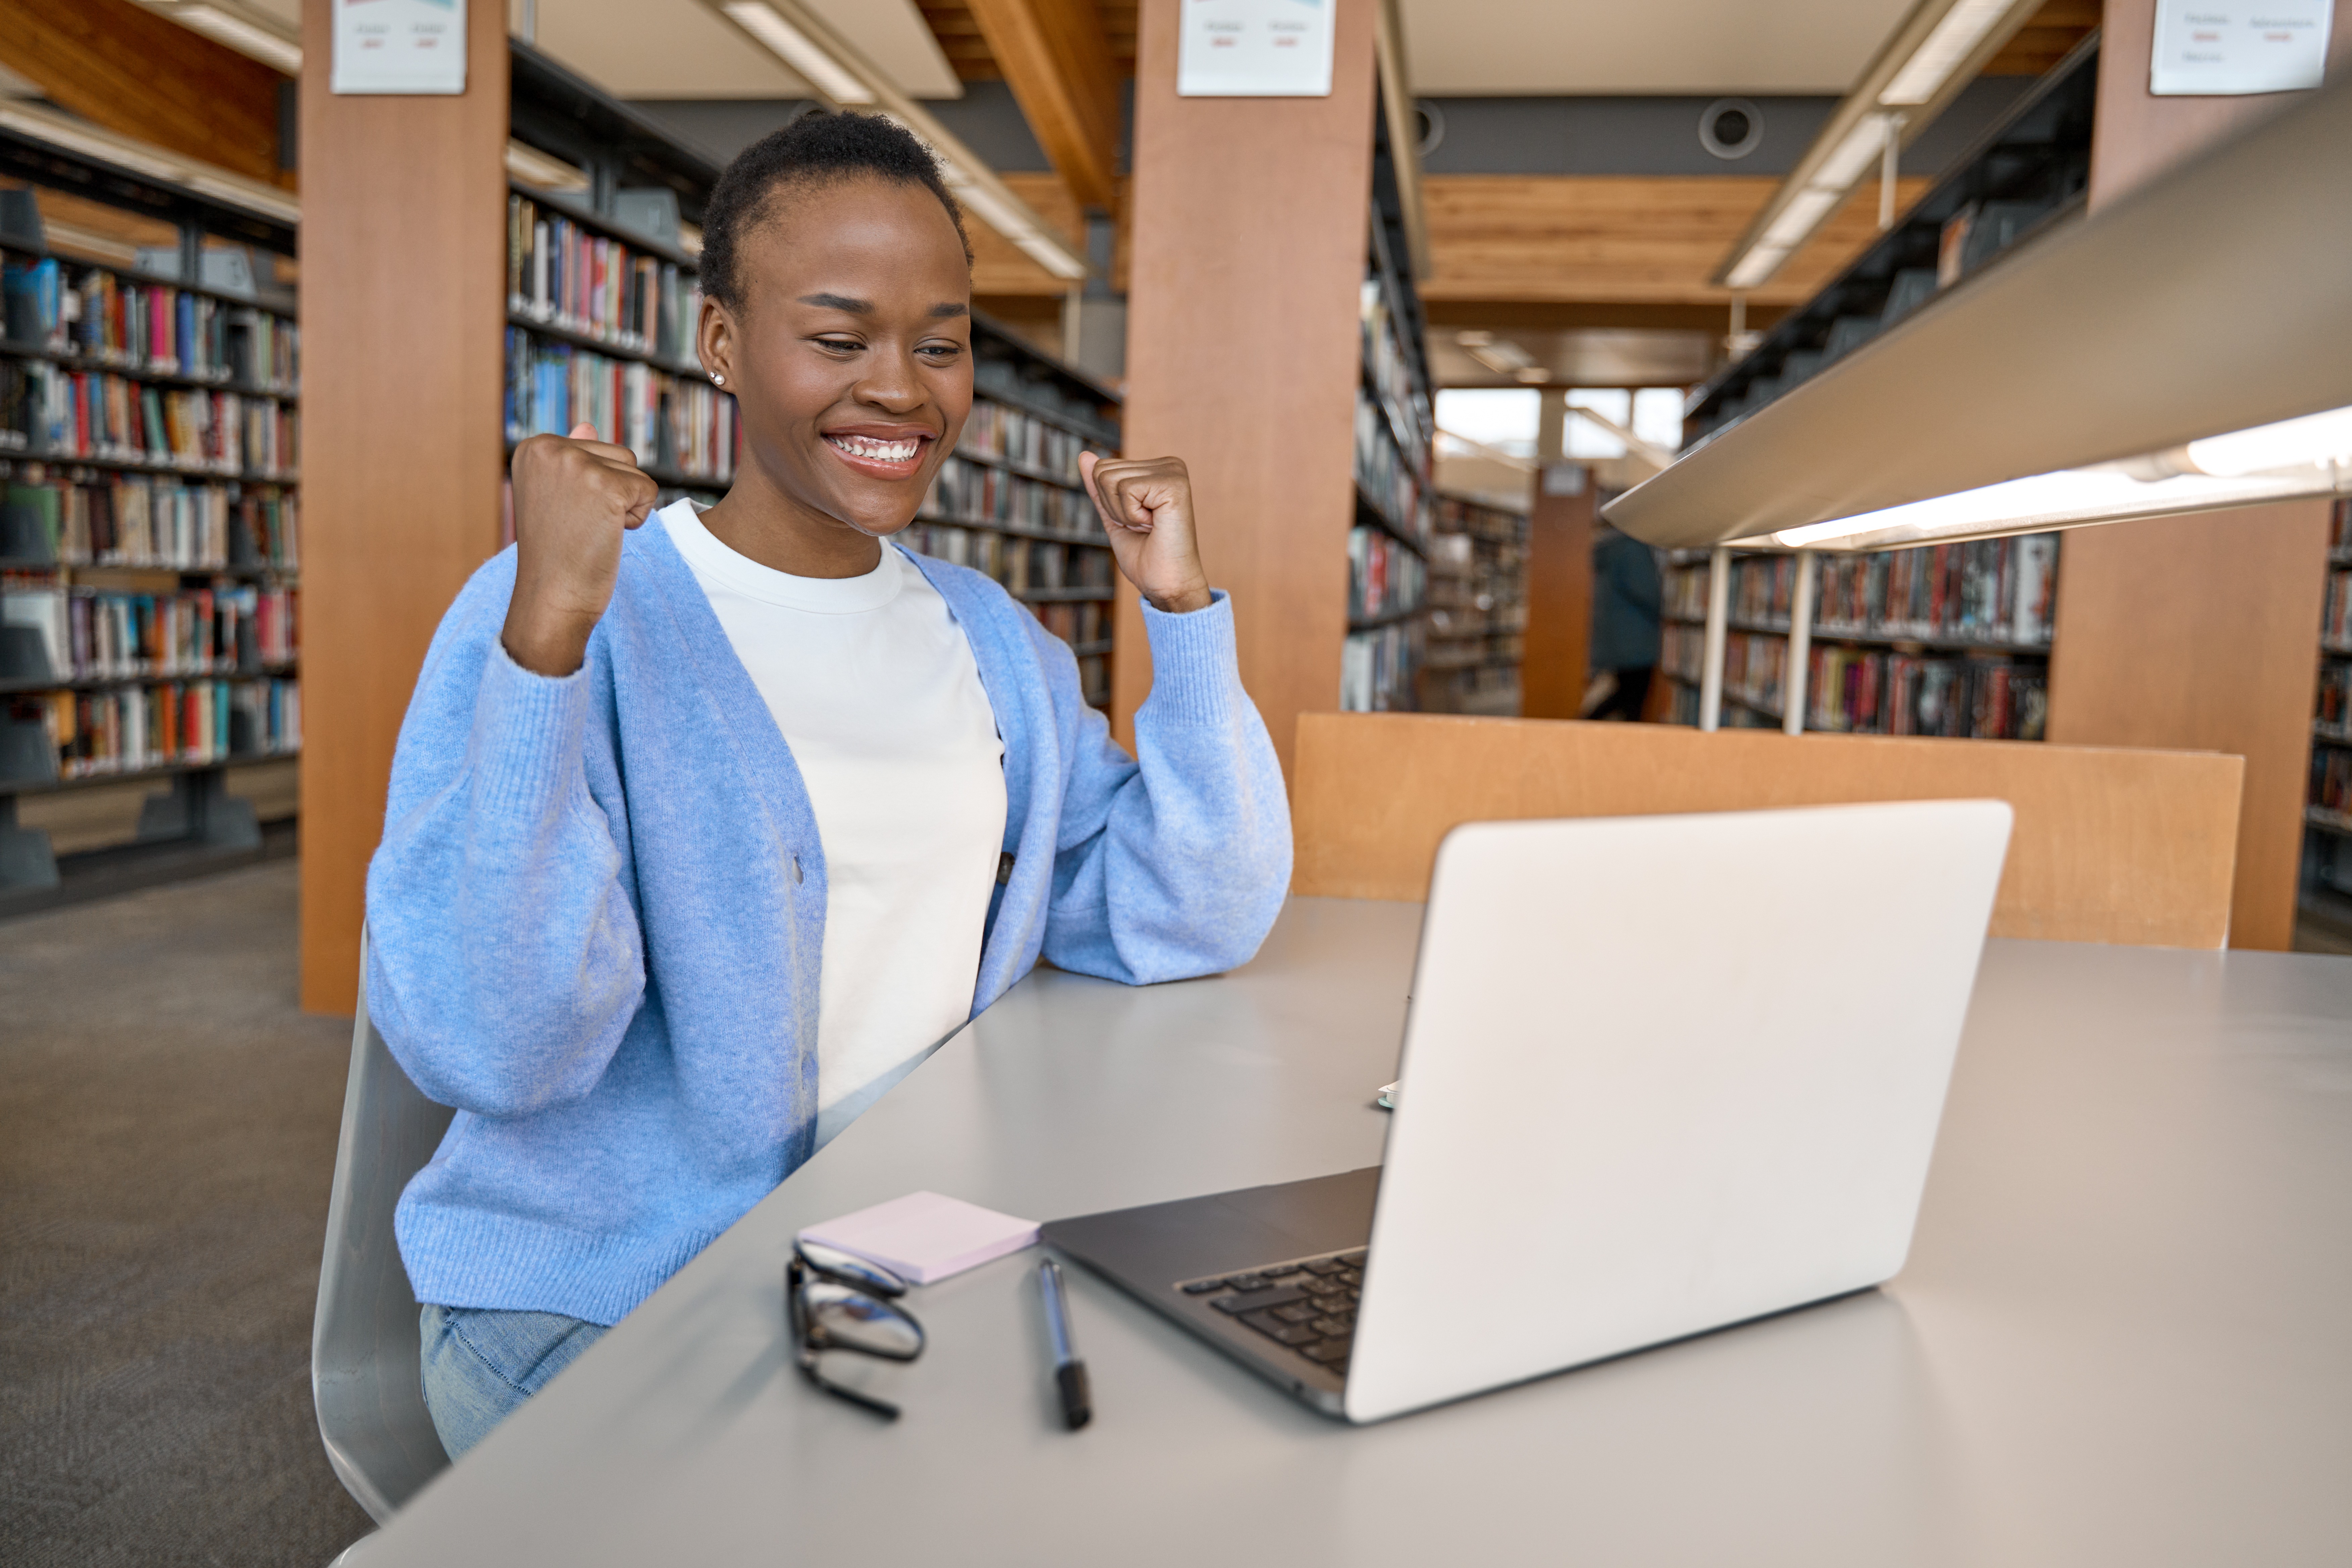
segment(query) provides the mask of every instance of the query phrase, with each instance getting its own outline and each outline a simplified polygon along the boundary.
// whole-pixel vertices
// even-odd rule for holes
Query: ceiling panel
[[[1844,93],[1910,6],[1913,0],[1655,0],[1604,5],[1542,0],[1401,0],[1412,90],[1424,95]]]

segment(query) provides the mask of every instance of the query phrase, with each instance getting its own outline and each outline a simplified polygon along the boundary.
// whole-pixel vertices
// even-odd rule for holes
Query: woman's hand
[[[1184,613],[1207,606],[1213,601],[1198,552],[1192,499],[1187,470],[1181,458],[1102,459],[1090,453],[1080,454],[1081,476],[1101,516],[1118,567],[1154,607],[1167,613]]]
[[[615,584],[623,531],[641,526],[659,499],[657,486],[639,468],[630,449],[596,440],[593,426],[583,423],[567,437],[536,435],[520,444],[510,465],[518,559],[516,584],[502,633],[502,643],[514,662],[539,674],[561,678],[581,668],[590,636],[609,604]]]

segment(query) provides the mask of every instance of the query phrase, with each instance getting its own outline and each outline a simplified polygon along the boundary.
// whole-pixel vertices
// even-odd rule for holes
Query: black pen
[[[1091,1418],[1090,1390],[1086,1364],[1076,1353],[1069,1323],[1068,1310],[1061,1273],[1056,1264],[1050,1258],[1040,1263],[1038,1277],[1046,1326],[1055,1363],[1055,1377],[1066,1425],[1071,1431],[1084,1427]]]

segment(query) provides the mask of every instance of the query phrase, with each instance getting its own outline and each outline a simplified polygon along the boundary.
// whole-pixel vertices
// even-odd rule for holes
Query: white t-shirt
[[[988,906],[994,887],[1007,811],[1001,739],[968,642],[939,593],[898,551],[886,545],[876,571],[848,579],[811,579],[773,571],[728,548],[705,528],[692,501],[679,500],[659,514],[790,747],[812,802],[828,875],[820,999],[818,1145],[828,1142],[970,1013]]]

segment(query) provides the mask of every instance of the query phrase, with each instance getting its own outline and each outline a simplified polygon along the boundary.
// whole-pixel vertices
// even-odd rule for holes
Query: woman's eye
[[[961,346],[954,344],[930,344],[919,349],[919,353],[940,363],[950,362],[961,353]]]
[[[815,340],[819,345],[830,351],[840,352],[855,352],[864,346],[855,339],[838,338],[820,338]]]

